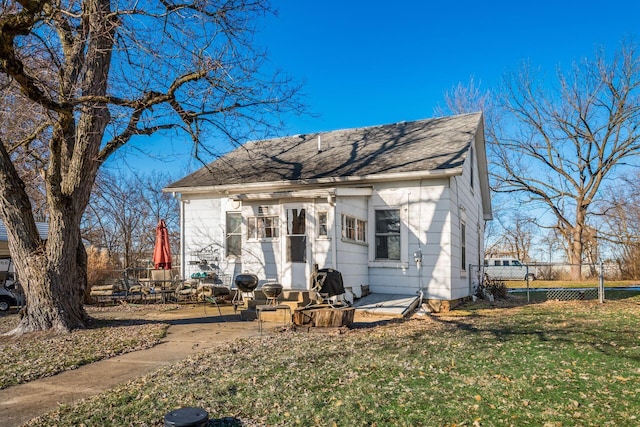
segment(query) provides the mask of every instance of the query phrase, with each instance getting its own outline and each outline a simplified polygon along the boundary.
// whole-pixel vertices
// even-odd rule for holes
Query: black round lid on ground
[[[205,427],[208,423],[209,419],[208,414],[204,409],[193,407],[185,407],[183,408],[177,409],[165,414],[164,421],[164,427]]]

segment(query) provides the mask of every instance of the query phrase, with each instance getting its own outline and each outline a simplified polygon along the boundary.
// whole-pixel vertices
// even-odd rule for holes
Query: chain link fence
[[[633,291],[640,292],[639,281],[621,281],[615,267],[604,263],[594,264],[573,264],[553,263],[523,264],[515,260],[489,260],[483,265],[471,266],[470,285],[470,292],[473,297],[492,300],[506,294],[524,296],[529,301],[557,300],[561,301],[580,300],[597,300],[604,303],[608,292]]]

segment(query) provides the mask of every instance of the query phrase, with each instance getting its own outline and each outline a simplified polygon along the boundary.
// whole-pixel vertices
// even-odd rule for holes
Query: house
[[[0,220],[0,259],[6,259],[11,257],[8,244],[8,237],[7,230],[3,222]],[[36,226],[41,239],[46,240],[48,233],[48,223],[44,222],[36,222]]]
[[[278,280],[285,289],[309,290],[313,266],[336,269],[342,273],[344,284],[358,298],[364,285],[374,294],[419,295],[428,300],[452,302],[471,296],[472,290],[471,265],[481,265],[485,222],[492,218],[482,113],[469,114],[249,142],[167,187],[163,191],[176,193],[181,202],[181,265],[186,277],[211,269],[217,269],[228,277],[244,272],[254,273],[262,280]]]

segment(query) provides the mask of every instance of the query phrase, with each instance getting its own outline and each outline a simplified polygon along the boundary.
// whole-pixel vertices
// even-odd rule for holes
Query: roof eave
[[[434,179],[462,175],[462,167],[424,171],[378,174],[374,174],[362,176],[333,177],[313,179],[297,180],[289,180],[236,184],[205,186],[173,187],[162,188],[162,192],[171,193],[189,194],[192,193],[220,193],[271,190],[275,188],[286,188],[313,185],[324,186],[329,185],[362,184],[379,182],[400,181],[404,181],[418,179]]]

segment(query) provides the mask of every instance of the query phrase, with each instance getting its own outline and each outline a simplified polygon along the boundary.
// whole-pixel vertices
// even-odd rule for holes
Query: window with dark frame
[[[400,209],[387,209],[385,210],[375,210],[375,237],[376,241],[375,258],[379,260],[400,260]]]
[[[470,186],[472,190],[474,187],[474,154],[473,147],[471,147],[470,150]]]
[[[242,248],[242,232],[241,234],[242,218],[240,212],[226,212],[226,256],[241,256]]]
[[[318,236],[324,237],[328,236],[328,216],[327,212],[321,211],[319,212],[318,213]]]
[[[466,224],[462,219],[460,223],[461,241],[461,269],[462,271],[466,271]]]

